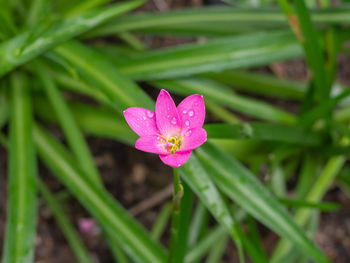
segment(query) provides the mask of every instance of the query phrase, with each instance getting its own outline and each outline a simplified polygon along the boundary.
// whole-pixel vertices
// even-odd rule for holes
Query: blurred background
[[[111,28],[105,27],[105,32],[92,29],[79,39],[90,45],[94,45],[98,51],[121,60],[121,64],[128,72],[127,65],[123,61],[124,57],[132,57],[147,49],[155,50],[196,43],[205,43],[210,40],[242,35],[277,31],[288,26],[285,18],[281,18],[282,23],[273,23],[276,12],[284,16],[274,0],[150,0],[124,16],[126,21],[135,14],[144,13],[148,15],[172,12],[179,12],[195,8],[223,8],[227,7],[249,13],[250,17],[245,21],[226,23],[221,26],[213,21],[212,29],[207,27],[209,23],[188,24],[188,27],[174,26],[169,21],[163,27],[159,24],[149,28],[141,26],[131,38],[128,34],[113,33],[113,22]],[[141,152],[113,136],[94,135],[94,131],[86,133],[87,142],[106,188],[146,229],[150,230],[164,206],[170,203],[172,195],[172,170],[159,161],[158,155]],[[224,70],[210,70],[208,77],[223,83],[237,94],[271,104],[292,114],[298,114],[301,107],[300,97],[304,96],[306,87],[312,81],[313,76],[303,55],[291,48],[291,53],[275,59],[268,59],[245,67],[245,71],[254,75],[243,75],[236,78],[237,84],[229,79],[225,82],[224,76],[214,75]],[[350,202],[345,183],[333,182],[322,201],[340,204],[336,210],[320,214],[314,236],[315,242],[334,263],[350,263]],[[48,168],[40,161],[38,167],[40,176],[62,205],[64,210],[76,228],[95,262],[106,263],[115,262],[98,226],[84,208],[52,174]],[[71,248],[46,203],[39,199],[39,205],[35,243],[35,263],[77,262]],[[345,26],[338,22],[325,26],[316,26],[320,30],[328,30],[342,28],[343,41],[341,51],[336,54],[334,81],[331,91],[338,95],[350,85],[350,43],[346,39],[350,17],[350,13],[343,14]],[[239,140],[230,153],[251,168],[261,181],[268,185],[272,175],[275,171],[270,158],[275,158],[262,148],[250,150],[249,142],[242,147]],[[4,240],[8,198],[7,175],[9,158],[5,148],[0,146],[0,255]],[[233,124],[235,118],[248,122],[259,120],[261,116],[249,114],[249,110],[235,110],[223,104],[225,113],[221,113],[212,105],[208,105],[206,123],[228,122]],[[290,81],[292,87],[289,95],[269,95],[269,91],[258,92],[261,75],[271,77],[275,80]],[[59,126],[49,119],[51,113],[44,111],[45,99],[39,95],[33,104],[38,120],[48,121],[49,125],[45,124],[56,138],[65,143],[65,136]],[[293,155],[283,164],[290,168],[286,186],[286,193],[293,195],[305,155]],[[267,254],[272,253],[279,239],[277,235],[264,225],[257,223],[263,247]],[[237,250],[232,240],[228,240],[219,263],[238,262]],[[62,93],[67,102],[72,100],[94,106],[98,104],[91,97],[64,89]],[[159,91],[154,83],[148,81],[147,73],[140,75],[137,82],[151,98],[155,99]],[[69,63],[49,54],[44,58],[59,64],[60,72],[67,72],[72,76],[77,74]],[[304,1],[310,10],[322,10],[322,0],[318,1]],[[247,160],[258,151],[269,161],[256,161],[254,166],[252,160]],[[347,1],[327,1],[330,9],[348,5]],[[254,21],[254,16],[268,10],[274,10],[264,23],[264,18],[257,18],[258,22]],[[177,104],[183,99],[185,94],[179,92],[171,94]],[[169,230],[165,230],[160,240],[164,245],[168,245]],[[208,215],[208,226],[215,226],[215,220]],[[52,25],[51,19],[43,18],[43,24]],[[9,126],[5,125],[2,130],[4,134],[8,134]],[[64,79],[58,80],[58,86],[64,86]],[[318,172],[325,161],[319,160]],[[256,83],[244,84],[254,80],[257,75]],[[315,151],[322,152],[326,148],[319,148]],[[157,86],[167,87],[167,82]],[[147,23],[147,19],[142,20],[138,23]],[[39,27],[33,31],[46,30]],[[114,46],[119,48],[105,48],[106,44],[110,47]],[[347,176],[348,169],[341,174]],[[72,10],[76,4],[71,1]],[[242,228],[246,229],[246,224],[242,224]],[[31,74],[31,69],[24,69]],[[249,65],[251,55],[247,60]],[[347,151],[344,156],[350,156]],[[88,57],[85,62],[89,65]],[[269,90],[268,83],[265,89]]]

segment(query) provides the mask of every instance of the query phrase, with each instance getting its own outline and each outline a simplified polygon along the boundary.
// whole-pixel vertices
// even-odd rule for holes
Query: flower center
[[[172,154],[173,154],[178,150],[180,149],[182,143],[183,137],[175,136],[168,137],[168,138],[164,136],[160,135],[158,136],[162,138],[161,141],[161,142],[165,144],[165,146],[166,150]]]

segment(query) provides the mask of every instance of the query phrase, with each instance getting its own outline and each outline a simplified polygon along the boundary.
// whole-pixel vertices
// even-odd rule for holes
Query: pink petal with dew
[[[160,159],[167,165],[171,166],[172,167],[179,167],[181,166],[187,161],[191,154],[191,151],[187,151],[189,152],[178,153],[166,155],[159,155]]]
[[[156,123],[155,113],[154,112],[147,109],[136,107],[132,107],[127,109],[124,111],[124,116],[127,122],[133,131],[140,136],[142,136],[155,135],[159,133]]]
[[[147,152],[159,154],[167,154],[166,145],[166,144],[161,142],[162,138],[156,135],[151,135],[147,136],[143,136],[141,137],[136,141],[135,148],[142,151]]]
[[[187,130],[196,128],[200,128],[203,126],[205,117],[205,106],[203,98],[203,96],[196,94],[195,94],[185,98],[177,107],[180,118],[182,121],[182,127],[183,131],[187,131]]]
[[[202,128],[197,128],[193,129],[190,129],[183,133],[183,138],[181,148],[178,152],[179,153],[186,152],[194,149],[202,145],[207,139],[207,135],[206,131]]]
[[[161,135],[166,136],[166,137],[178,132],[181,130],[181,126],[182,124],[177,111],[176,106],[173,100],[168,92],[162,89],[159,94],[156,103],[156,123]]]

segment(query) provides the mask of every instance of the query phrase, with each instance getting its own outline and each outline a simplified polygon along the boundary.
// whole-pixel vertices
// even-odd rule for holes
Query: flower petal
[[[203,98],[203,96],[196,94],[195,94],[185,98],[177,107],[180,118],[182,121],[182,130],[185,131],[195,128],[201,128],[203,125],[205,117],[205,106]]]
[[[160,137],[156,135],[152,135],[148,136],[143,136],[138,139],[135,144],[135,148],[142,151],[147,152],[159,154],[167,154],[166,145],[167,144],[162,143]]]
[[[155,113],[154,112],[147,109],[136,107],[132,107],[124,111],[124,116],[127,122],[133,131],[140,136],[157,135],[159,132],[156,123]]]
[[[167,165],[171,166],[172,167],[179,167],[185,163],[188,159],[190,156],[192,151],[187,151],[189,152],[178,153],[166,155],[159,155],[160,159]]]
[[[202,128],[197,128],[193,129],[190,129],[185,132],[184,132],[183,136],[184,138],[182,142],[181,148],[178,152],[177,150],[178,153],[185,152],[192,150],[202,145],[207,139],[207,135],[206,131]]]
[[[162,89],[159,94],[156,103],[156,123],[159,130],[162,135],[167,137],[179,132],[181,129],[181,121],[174,102],[170,95],[166,90]]]

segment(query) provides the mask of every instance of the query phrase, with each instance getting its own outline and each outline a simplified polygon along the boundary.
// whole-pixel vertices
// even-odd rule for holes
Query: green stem
[[[168,263],[173,263],[175,259],[176,247],[177,249],[178,243],[179,232],[180,222],[180,215],[181,199],[183,195],[183,187],[181,184],[178,168],[174,168],[174,185],[173,206],[173,210],[172,221],[170,237],[170,246],[169,250]]]

